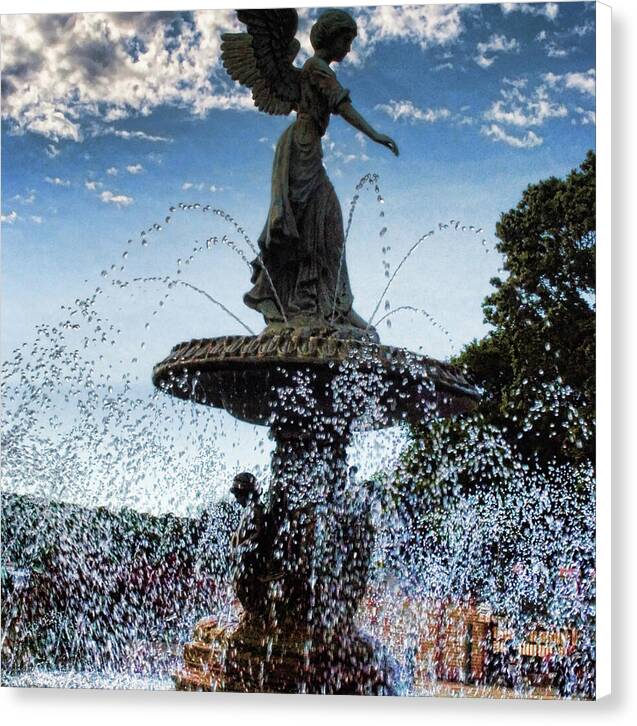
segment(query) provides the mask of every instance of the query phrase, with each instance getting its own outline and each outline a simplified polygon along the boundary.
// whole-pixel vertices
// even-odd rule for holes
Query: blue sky
[[[240,255],[218,243],[207,249],[206,240],[225,235],[242,246],[234,226],[202,207],[206,205],[226,211],[256,241],[267,213],[273,144],[292,119],[262,115],[253,108],[248,94],[229,80],[219,62],[219,33],[238,29],[232,10],[170,13],[3,16],[2,193],[2,356],[32,337],[36,324],[61,320],[60,309],[100,288],[99,307],[121,330],[112,365],[133,372],[140,392],[149,392],[151,367],[179,340],[242,332],[240,326],[205,298],[184,286],[168,291],[159,283],[132,283],[123,290],[112,281],[166,275],[201,288],[225,304],[256,332],[263,326],[258,315],[243,306],[241,298],[249,286],[249,271]],[[365,174],[378,173],[382,205],[373,189],[362,189],[348,241],[348,261],[357,311],[368,319],[384,289],[386,264],[391,274],[411,245],[430,229],[436,232],[414,252],[387,295],[391,306],[421,307],[440,324],[434,327],[423,313],[401,311],[379,329],[383,341],[444,358],[486,332],[480,306],[502,262],[493,249],[495,224],[500,214],[515,205],[527,184],[552,175],[562,176],[579,164],[595,142],[595,3],[559,3],[361,7],[351,9],[360,26],[351,57],[334,67],[341,83],[350,89],[354,105],[376,129],[393,137],[402,151],[399,159],[363,137],[335,116],[324,143],[325,163],[347,217],[356,182]],[[301,62],[307,57],[309,28],[317,10],[300,9]],[[168,212],[181,202],[202,205],[198,210]],[[461,222],[457,233],[440,228],[452,220]]]

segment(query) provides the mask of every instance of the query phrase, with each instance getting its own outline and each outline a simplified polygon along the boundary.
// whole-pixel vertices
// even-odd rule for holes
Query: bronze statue
[[[267,516],[265,509],[260,500],[260,494],[256,479],[250,472],[243,472],[235,476],[230,490],[243,510],[242,516],[237,530],[231,539],[234,567],[233,583],[238,599],[247,612],[257,611],[264,607],[266,587],[264,580],[266,556]]]
[[[285,131],[277,143],[273,165],[271,202],[267,221],[258,241],[260,254],[253,262],[252,289],[243,297],[246,305],[261,312],[268,324],[343,328],[355,335],[374,337],[375,333],[352,308],[353,300],[344,253],[345,242],[341,207],[323,165],[321,139],[326,132],[331,114],[337,114],[374,141],[386,146],[397,156],[399,148],[391,138],[374,130],[352,105],[349,91],[340,85],[329,63],[342,61],[346,57],[357,34],[357,26],[352,17],[342,9],[323,12],[311,29],[310,40],[315,52],[300,69],[292,65],[301,45],[296,38],[298,15],[295,9],[280,10],[238,10],[237,16],[247,27],[247,33],[223,34],[222,61],[230,76],[251,89],[255,105],[266,113],[284,115],[296,110],[297,118]]]

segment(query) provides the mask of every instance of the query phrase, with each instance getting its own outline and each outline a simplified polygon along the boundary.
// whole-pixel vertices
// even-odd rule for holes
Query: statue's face
[[[350,32],[343,32],[336,36],[332,42],[331,53],[334,61],[341,62],[350,51],[355,36]]]
[[[231,492],[241,507],[245,507],[248,502],[250,497],[249,492],[239,486],[234,486],[231,488]]]

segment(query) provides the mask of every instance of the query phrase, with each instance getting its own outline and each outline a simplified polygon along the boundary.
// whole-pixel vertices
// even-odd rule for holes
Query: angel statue
[[[329,10],[322,13],[311,29],[310,39],[314,52],[301,69],[292,64],[301,46],[296,38],[298,15],[295,9],[271,10],[237,10],[238,19],[247,26],[247,33],[227,33],[222,35],[222,62],[231,77],[252,90],[252,97],[257,108],[269,114],[286,115],[295,110],[297,119],[283,132],[276,146],[272,175],[271,201],[267,220],[258,241],[260,254],[252,263],[252,289],[243,297],[246,305],[261,312],[269,326],[317,327],[344,330],[347,336],[377,338],[375,331],[353,309],[353,299],[346,265],[343,220],[339,201],[324,168],[321,139],[325,135],[331,114],[337,114],[372,140],[387,147],[398,157],[398,147],[391,138],[375,131],[352,105],[349,90],[341,86],[329,64],[344,61],[358,32],[354,19],[344,10]]]

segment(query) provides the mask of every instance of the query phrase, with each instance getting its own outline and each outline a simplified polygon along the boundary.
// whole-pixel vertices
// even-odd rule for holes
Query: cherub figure
[[[345,243],[342,213],[338,199],[322,163],[322,138],[326,132],[331,114],[337,114],[372,140],[387,147],[397,156],[399,148],[391,138],[374,130],[353,106],[349,91],[341,86],[330,64],[346,57],[357,34],[357,26],[352,17],[342,9],[323,12],[311,29],[310,40],[315,52],[300,69],[292,65],[300,46],[296,37],[299,18],[295,9],[280,10],[238,10],[238,19],[247,26],[247,33],[223,34],[222,61],[231,77],[252,89],[255,106],[268,113],[286,115],[295,110],[297,118],[284,132],[277,143],[273,165],[271,202],[267,220],[258,242],[260,254],[253,262],[252,289],[243,297],[246,305],[261,312],[268,324],[344,328],[354,335],[376,337],[375,331],[353,310],[353,300],[344,252]]]
[[[261,502],[259,489],[255,476],[248,472],[244,472],[235,476],[230,490],[244,511],[237,530],[231,538],[231,544],[234,563],[234,586],[236,595],[245,609],[252,614],[266,607],[266,592],[265,577],[268,519],[264,506]]]

